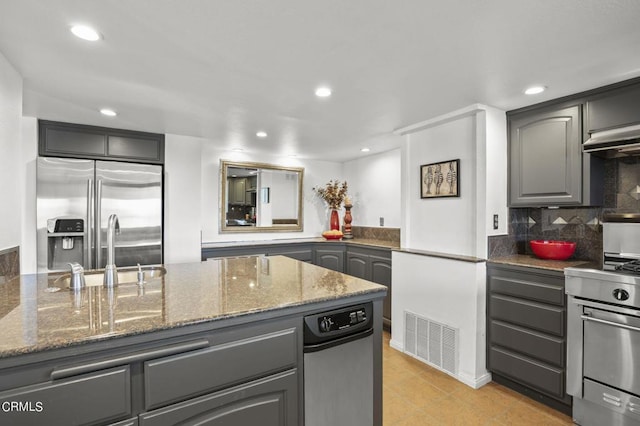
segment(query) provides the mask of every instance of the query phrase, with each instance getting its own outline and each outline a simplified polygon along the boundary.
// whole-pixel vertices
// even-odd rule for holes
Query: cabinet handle
[[[109,359],[100,360],[93,362],[74,365],[63,367],[53,369],[50,375],[51,379],[55,380],[109,368],[125,364],[178,354],[208,347],[210,342],[205,339],[201,339],[195,341],[177,344],[164,347],[148,351],[140,352]]]
[[[614,322],[592,317],[587,315],[581,315],[581,319],[586,321],[590,321],[603,324],[628,330],[640,332],[640,328],[624,324]]]

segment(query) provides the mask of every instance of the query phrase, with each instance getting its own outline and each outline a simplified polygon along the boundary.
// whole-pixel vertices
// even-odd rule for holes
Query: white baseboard
[[[486,373],[477,378],[464,376],[465,375],[455,375],[455,376],[443,371],[443,373],[447,374],[451,377],[474,389],[478,389],[492,381],[491,373]],[[395,340],[391,339],[389,344],[391,348],[399,351],[404,353],[404,349],[403,345],[399,342]],[[428,362],[424,364],[429,365]]]

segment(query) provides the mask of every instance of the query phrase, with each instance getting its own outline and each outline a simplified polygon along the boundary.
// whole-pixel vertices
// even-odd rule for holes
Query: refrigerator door
[[[96,224],[100,226],[96,231],[96,246],[101,248],[97,253],[97,268],[104,268],[107,258],[107,224],[110,214],[117,214],[121,233],[115,235],[115,263],[117,267],[162,263],[162,166],[102,161],[96,161]]]
[[[37,260],[39,272],[69,270],[68,262],[79,262],[86,268],[92,268],[89,262],[92,241],[90,232],[93,209],[89,207],[92,202],[90,198],[93,192],[94,161],[90,160],[64,159],[47,157],[38,157],[37,162],[37,181],[36,188],[37,206]],[[62,223],[75,223],[77,227],[66,226],[60,227]]]

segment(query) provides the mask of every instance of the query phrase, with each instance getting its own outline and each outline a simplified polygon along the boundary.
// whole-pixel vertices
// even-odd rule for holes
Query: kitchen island
[[[220,425],[260,418],[260,424],[304,425],[303,328],[306,315],[372,302],[373,346],[373,425],[382,425],[381,344],[382,302],[387,289],[374,283],[280,256],[255,257],[223,258],[200,263],[164,265],[166,273],[147,276],[145,284],[123,283],[113,290],[97,286],[74,292],[65,288],[55,291],[63,281],[57,275],[24,275],[0,286],[0,405],[0,424],[107,424],[156,425],[208,420]]]

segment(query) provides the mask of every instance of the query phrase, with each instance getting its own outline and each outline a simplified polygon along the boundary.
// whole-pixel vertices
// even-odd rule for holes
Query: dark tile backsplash
[[[509,213],[509,235],[490,237],[488,249],[489,258],[514,254],[532,254],[528,241],[535,239],[569,240],[577,242],[576,251],[573,258],[602,262],[602,228],[601,223],[603,214],[611,212],[640,213],[640,157],[625,157],[625,158],[605,160],[604,201],[602,207],[559,208],[555,209],[543,208],[512,208]]]

